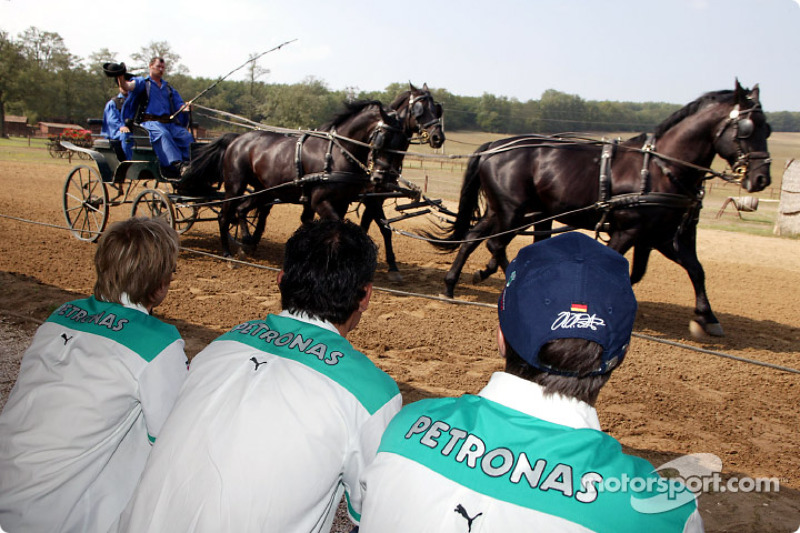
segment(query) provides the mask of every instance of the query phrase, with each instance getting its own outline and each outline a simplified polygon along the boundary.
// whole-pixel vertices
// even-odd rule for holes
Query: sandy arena
[[[704,493],[698,498],[707,531],[733,532],[796,531],[800,525],[800,375],[728,359],[636,337],[626,360],[601,394],[598,409],[602,426],[631,452],[659,465],[688,453],[712,453],[722,458],[723,477],[778,478],[781,491],[765,493]],[[640,334],[800,370],[800,240],[759,237],[701,229],[698,238],[699,256],[706,270],[708,295],[727,336],[703,343],[691,340],[687,331],[695,296],[684,270],[654,252],[646,278],[634,288],[641,306],[635,329]],[[478,392],[491,374],[503,367],[495,345],[495,309],[452,303],[383,291],[387,289],[437,296],[454,255],[439,253],[426,243],[397,235],[394,242],[404,282],[394,284],[387,279],[380,235],[374,226],[370,233],[382,249],[372,304],[350,339],[398,382],[407,402],[427,397]],[[78,241],[68,231],[11,220],[9,215],[64,227],[61,200],[63,182],[70,165],[55,161],[51,164],[0,162],[0,229],[6,236],[0,243],[0,401],[4,402],[18,370],[18,361],[34,329],[59,303],[91,293],[94,276],[92,262],[95,244]],[[234,267],[218,259],[183,250],[171,293],[156,313],[182,331],[190,357],[219,334],[242,321],[280,310],[274,271],[242,265]],[[250,261],[272,268],[279,267],[285,240],[300,222],[297,206],[277,206],[268,220],[265,238]],[[471,285],[471,274],[488,260],[483,246],[468,263],[455,297],[494,305],[503,279],[498,275],[482,285]],[[201,223],[182,236],[182,247],[217,254],[219,249],[216,222]],[[421,218],[399,224],[410,232],[431,223]],[[129,215],[130,205],[112,208],[112,221]],[[517,237],[509,250],[511,258],[531,237]]]

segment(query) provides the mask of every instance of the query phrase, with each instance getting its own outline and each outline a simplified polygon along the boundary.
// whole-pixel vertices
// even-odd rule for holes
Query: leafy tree
[[[259,54],[255,53],[251,53],[249,57],[251,61],[247,64],[247,93],[241,97],[244,116],[256,121],[260,120],[257,110],[260,102],[263,101],[266,94],[265,85],[258,80],[271,73],[270,69],[259,66],[256,58]]]
[[[102,48],[90,54],[86,62],[86,66],[90,71],[94,71],[98,73],[102,73],[102,65],[107,62],[118,62],[117,58],[118,54],[109,50],[108,48]]]
[[[180,63],[181,55],[173,51],[167,41],[152,41],[138,51],[130,55],[137,69],[143,69],[146,73],[151,59],[155,57],[161,57],[165,60],[166,66],[165,78],[168,75],[182,74],[185,75],[189,73],[189,69]]]
[[[22,53],[28,61],[33,63],[33,67],[49,72],[58,72],[68,68],[76,61],[77,57],[70,55],[62,38],[58,33],[42,31],[32,26],[19,35],[19,42],[22,48]]]
[[[274,86],[266,102],[261,105],[260,109],[266,122],[279,127],[309,129],[316,128],[331,118],[337,112],[345,98],[345,94],[331,92],[322,80],[312,77],[308,77],[300,84]]]
[[[587,129],[584,123],[586,115],[586,106],[584,101],[578,96],[565,93],[552,89],[548,89],[541,95],[540,104],[543,124],[546,132],[557,132],[580,131]]]
[[[800,113],[796,112],[781,111],[781,112],[766,113],[767,119],[773,131],[792,132],[796,132],[800,131]]]
[[[11,39],[5,31],[0,30],[0,137],[5,138],[7,134],[5,127],[6,104],[11,100],[17,99],[20,93],[19,76],[19,71],[24,62],[24,57],[20,45]]]

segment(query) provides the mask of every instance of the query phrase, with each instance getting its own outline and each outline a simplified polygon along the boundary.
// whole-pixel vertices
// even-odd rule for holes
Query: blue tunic
[[[186,161],[190,160],[190,146],[194,139],[190,132],[186,128],[189,118],[187,112],[181,112],[176,118],[177,122],[165,123],[153,120],[142,122],[141,126],[148,131],[152,146],[159,160],[163,166],[168,166],[176,162]],[[171,88],[166,80],[162,80],[160,85],[148,77],[133,77],[135,85],[123,107],[122,115],[125,120],[134,119],[139,99],[145,97],[147,81],[150,80],[149,100],[144,113],[149,115],[164,116],[170,116],[183,106],[184,102],[177,90]]]
[[[122,110],[117,108],[116,99],[110,99],[107,103],[104,109],[101,134],[111,141],[120,141],[126,160],[132,159],[132,142],[130,139],[130,133],[122,132],[119,129],[124,126],[124,122],[122,118]],[[116,98],[125,98],[124,94],[120,92]]]

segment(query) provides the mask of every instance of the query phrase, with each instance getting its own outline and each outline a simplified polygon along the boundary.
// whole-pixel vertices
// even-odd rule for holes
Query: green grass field
[[[769,140],[769,148],[772,158],[772,185],[763,191],[750,195],[737,186],[715,178],[707,182],[704,208],[701,214],[701,227],[771,236],[777,215],[782,175],[788,162],[800,156],[800,133],[773,133]],[[433,150],[426,146],[412,145],[410,151],[423,157],[407,157],[404,166],[404,177],[424,188],[429,197],[457,201],[463,176],[470,155],[482,144],[506,136],[476,132],[448,132],[446,145],[441,150]],[[91,161],[60,159],[53,159],[47,151],[47,141],[43,139],[10,138],[0,140],[0,161],[28,162],[54,165],[61,168],[54,171],[65,175],[70,167],[79,164],[91,165]],[[720,209],[727,198],[731,197],[739,199],[752,195],[760,199],[756,212],[740,213],[730,204],[718,219]],[[594,138],[629,138],[632,134],[604,133],[593,133]],[[721,172],[727,165],[718,157],[711,166]]]

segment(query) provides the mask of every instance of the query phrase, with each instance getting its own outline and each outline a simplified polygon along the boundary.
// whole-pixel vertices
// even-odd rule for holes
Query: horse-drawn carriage
[[[64,187],[63,203],[65,218],[74,235],[81,240],[95,241],[106,226],[110,207],[131,204],[131,214],[164,218],[182,234],[198,221],[215,220],[219,222],[223,253],[230,255],[231,240],[240,245],[256,245],[262,235],[266,218],[273,205],[283,203],[303,204],[303,221],[317,215],[323,218],[343,218],[351,202],[362,202],[365,207],[364,226],[384,218],[382,204],[385,199],[402,197],[417,201],[421,192],[412,184],[398,184],[406,149],[414,136],[436,148],[445,142],[440,119],[442,111],[425,85],[421,90],[412,86],[387,107],[375,100],[348,104],[346,109],[318,130],[300,131],[260,126],[247,134],[226,134],[212,142],[192,144],[192,163],[179,181],[162,176],[157,159],[146,137],[134,136],[134,160],[120,162],[107,139],[97,139],[90,150],[62,141],[65,148],[89,155],[97,165],[97,169],[84,165],[77,166],[68,174]],[[175,188],[178,182],[198,182],[205,185],[203,195],[188,195]],[[386,243],[387,261],[396,272],[389,231],[381,228]],[[209,184],[220,184],[225,181],[221,190],[210,188]]]
[[[180,233],[189,230],[195,222],[202,220],[216,220],[216,216],[203,219],[199,217],[201,210],[199,205],[215,199],[186,196],[175,191],[175,180],[162,176],[159,164],[146,136],[134,136],[133,160],[120,162],[108,140],[103,138],[96,138],[91,148],[80,147],[67,141],[60,141],[64,149],[83,154],[96,163],[96,168],[88,165],[78,165],[68,173],[63,190],[63,210],[67,224],[76,238],[86,241],[96,241],[107,225],[111,207],[131,205],[131,216],[162,217]],[[204,143],[194,143],[191,150],[195,150]],[[211,205],[206,207],[213,212],[216,208]]]

